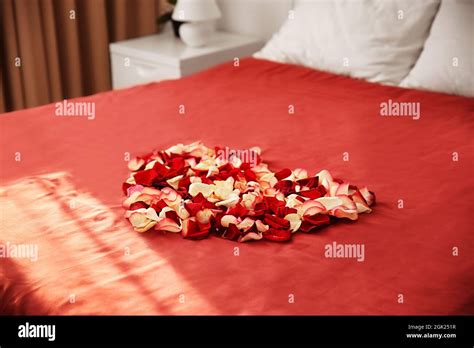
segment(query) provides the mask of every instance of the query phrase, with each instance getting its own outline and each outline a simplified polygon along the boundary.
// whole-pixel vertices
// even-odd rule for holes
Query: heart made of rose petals
[[[123,184],[123,190],[126,195],[123,206],[126,210],[125,216],[137,232],[153,230],[181,233],[184,238],[201,239],[213,234],[223,238],[241,242],[265,239],[280,242],[289,241],[295,232],[312,232],[336,219],[357,220],[360,213],[370,213],[376,196],[365,187],[360,188],[332,177],[326,169],[311,177],[305,169],[285,169],[273,173],[260,158],[261,151],[257,146],[246,150],[232,150],[220,147],[212,149],[198,142],[187,145],[179,144],[162,151],[157,151],[132,159],[128,164],[131,174]]]

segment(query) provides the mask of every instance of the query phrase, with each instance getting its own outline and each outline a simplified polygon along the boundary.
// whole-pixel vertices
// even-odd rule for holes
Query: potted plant
[[[179,32],[179,27],[185,22],[175,20],[173,19],[172,18],[173,9],[177,2],[177,0],[166,0],[166,2],[170,5],[171,9],[160,16],[157,20],[157,24],[160,26],[164,25],[166,22],[171,21],[173,30],[175,36],[179,38],[180,37]]]

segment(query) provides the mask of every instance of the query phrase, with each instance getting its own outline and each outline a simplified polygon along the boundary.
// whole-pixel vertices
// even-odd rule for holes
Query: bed
[[[0,203],[1,223],[0,242],[4,245],[35,244],[38,249],[37,259],[0,257],[0,314],[31,315],[183,315],[187,314],[310,315],[465,315],[474,313],[472,214],[470,204],[473,198],[472,145],[474,101],[469,98],[376,84],[294,65],[246,57],[236,68],[232,61],[190,77],[99,94],[74,100],[95,103],[95,118],[55,116],[55,104],[1,115],[0,120]],[[164,149],[177,143],[190,143],[199,139],[209,146],[220,145],[243,150],[257,144],[272,169],[306,167],[312,174],[324,169],[357,185],[367,185],[378,196],[372,214],[363,214],[357,222],[339,222],[310,234],[298,234],[290,243],[236,243],[216,237],[195,241],[183,239],[177,234],[154,231],[135,233],[123,216],[121,184],[128,175],[127,160],[155,148]],[[334,243],[362,243],[365,247],[365,260],[325,258],[325,246]],[[388,102],[420,102],[422,117],[381,117],[381,103]],[[287,112],[292,104],[294,113]]]

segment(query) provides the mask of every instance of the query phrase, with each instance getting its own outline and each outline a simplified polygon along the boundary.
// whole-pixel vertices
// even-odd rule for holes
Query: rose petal
[[[125,217],[127,217],[132,225],[135,231],[140,232],[144,232],[155,226],[159,219],[155,211],[151,207],[146,209],[139,209],[131,211],[126,211]]]
[[[242,231],[245,232],[246,232],[253,226],[255,221],[253,219],[249,218],[245,218],[243,221],[238,224],[237,223],[237,228]]]
[[[227,228],[231,224],[237,225],[239,222],[237,218],[235,216],[231,215],[226,215],[221,218],[221,222],[220,222],[223,227]]]
[[[216,206],[224,206],[230,208],[235,207],[239,201],[240,199],[239,194],[234,192],[235,193],[230,194],[226,200],[215,203]]]
[[[163,231],[172,232],[176,233],[181,232],[181,226],[171,219],[167,218],[165,218],[161,220],[155,225],[155,230],[159,230]]]
[[[259,232],[264,232],[268,230],[269,228],[269,226],[265,224],[261,221],[260,220],[256,220],[255,223],[256,227]]]
[[[127,197],[129,197],[135,192],[142,192],[144,188],[142,185],[134,185],[127,188]]]
[[[291,232],[288,230],[270,228],[270,229],[263,233],[263,238],[273,241],[278,242],[285,242],[291,240]]]
[[[317,200],[309,200],[304,202],[303,204],[296,207],[297,211],[300,216],[309,215],[314,215],[319,213],[324,212],[327,210],[325,206],[321,202],[317,201],[322,198],[320,198]]]
[[[367,187],[364,187],[359,190],[362,195],[366,201],[368,205],[368,206],[372,206],[375,202],[375,195],[373,192],[369,191]]]
[[[167,180],[167,182],[173,189],[178,190],[180,181],[183,177],[183,175],[179,175]]]
[[[242,234],[236,225],[232,224],[231,223],[222,236],[223,238],[233,240],[238,240]]]
[[[242,236],[238,239],[238,242],[246,242],[254,240],[260,240],[263,238],[263,234],[259,232],[250,232]]]
[[[290,227],[290,223],[288,220],[273,215],[267,214],[265,214],[264,222],[270,226],[270,228],[279,229],[289,229]]]
[[[209,209],[205,209],[198,212],[197,211],[196,217],[196,221],[197,221],[202,224],[207,224],[209,223],[211,218],[213,215],[212,211]]]
[[[338,197],[322,197],[317,199],[314,201],[318,202],[322,204],[326,210],[331,210],[343,204],[343,201]]]
[[[304,197],[312,199],[316,199],[322,197],[323,195],[317,188],[316,189],[312,189],[308,190],[300,191],[299,194]]]
[[[291,232],[296,232],[299,228],[301,225],[301,219],[300,215],[296,214],[297,213],[293,213],[285,216],[285,219],[289,221],[290,223],[290,228]]]
[[[274,175],[278,181],[288,178],[292,175],[292,171],[290,169],[286,168],[282,170],[274,174]]]
[[[315,215],[305,215],[303,218],[304,221],[309,223],[312,225],[312,229],[320,226],[329,224],[330,222],[330,218],[326,215],[321,214],[317,214]],[[310,231],[306,231],[304,232],[308,232]]]
[[[128,169],[131,171],[137,171],[142,168],[145,163],[146,163],[144,159],[140,158],[134,158],[128,162]]]
[[[189,194],[194,197],[198,194],[200,193],[206,198],[207,198],[213,193],[214,189],[214,185],[210,185],[199,183],[192,183],[189,187]]]
[[[190,218],[183,221],[181,234],[182,233],[183,238],[194,239],[199,239],[206,238],[209,234],[209,229],[207,226],[203,228],[203,226],[198,223],[195,219],[196,218]]]
[[[299,168],[298,168],[293,171],[293,180],[295,181],[307,178],[308,177],[308,173],[307,170]]]

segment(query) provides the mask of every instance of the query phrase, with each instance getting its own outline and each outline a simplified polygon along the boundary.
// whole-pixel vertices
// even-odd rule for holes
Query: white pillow
[[[426,89],[436,91],[474,97],[474,85],[473,81],[474,63],[474,0],[443,0],[439,11],[434,21],[424,48],[416,64],[407,77],[402,81],[401,86],[405,87]]]
[[[398,85],[415,63],[420,53],[439,5],[440,0],[317,0],[300,0],[296,2],[295,8],[281,28],[255,57],[286,63],[293,63],[331,72],[382,83]]]

